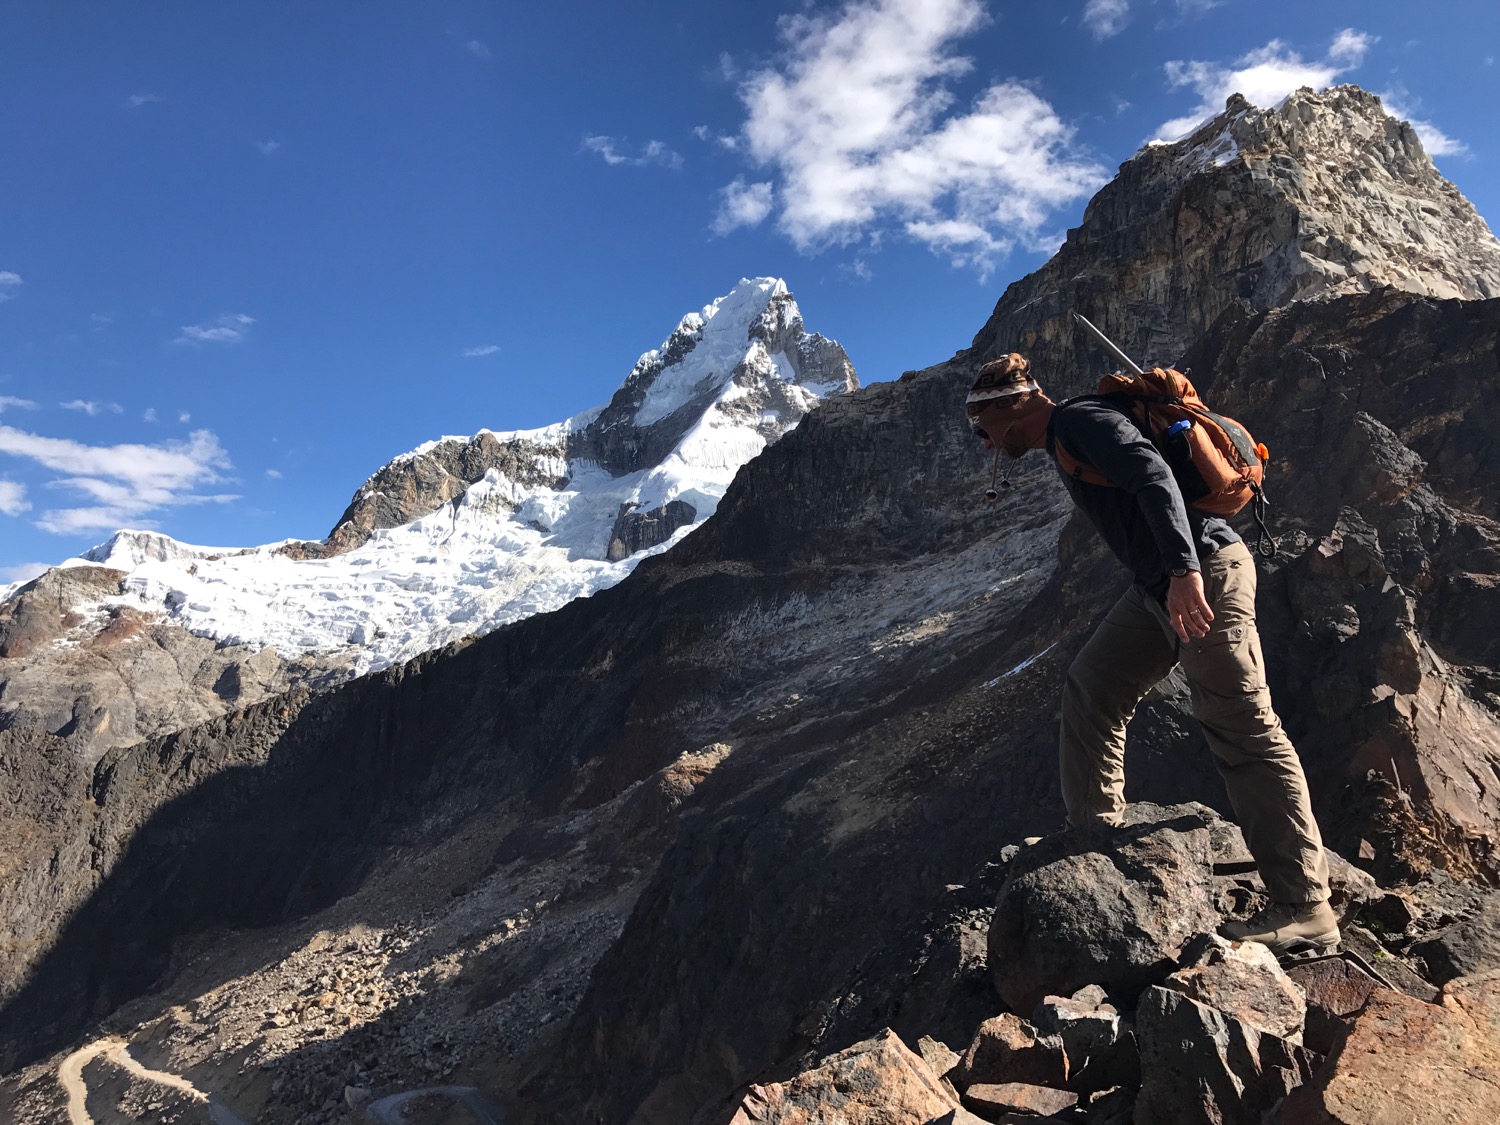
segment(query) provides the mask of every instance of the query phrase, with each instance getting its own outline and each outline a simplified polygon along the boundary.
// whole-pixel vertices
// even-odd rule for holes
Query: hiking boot
[[[1220,935],[1235,941],[1250,941],[1265,945],[1278,954],[1293,953],[1311,949],[1330,951],[1338,945],[1341,939],[1337,916],[1326,900],[1309,903],[1272,903],[1245,922],[1229,922],[1220,927]]]

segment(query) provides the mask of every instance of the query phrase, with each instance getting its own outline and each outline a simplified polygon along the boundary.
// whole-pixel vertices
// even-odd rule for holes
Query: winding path
[[[202,1091],[182,1076],[147,1068],[130,1054],[127,1040],[109,1035],[71,1053],[59,1066],[58,1080],[66,1094],[69,1125],[97,1125],[87,1110],[87,1088],[82,1072],[90,1062],[102,1056],[136,1078],[170,1088],[208,1106],[215,1125],[248,1125],[215,1095]],[[366,1117],[380,1125],[404,1125],[402,1107],[411,1100],[426,1094],[441,1094],[452,1098],[465,1106],[479,1125],[504,1125],[504,1112],[497,1099],[479,1088],[456,1086],[435,1086],[406,1091],[380,1098],[366,1106]]]
[[[69,1125],[95,1125],[86,1105],[87,1088],[83,1078],[83,1069],[96,1058],[102,1056],[137,1078],[173,1089],[207,1105],[216,1125],[248,1125],[215,1096],[202,1091],[180,1075],[148,1069],[131,1055],[126,1041],[117,1037],[105,1037],[72,1053],[59,1066],[58,1079],[66,1094]]]

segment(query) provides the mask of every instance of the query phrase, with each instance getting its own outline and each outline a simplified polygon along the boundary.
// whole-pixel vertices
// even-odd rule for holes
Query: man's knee
[[[1063,717],[1085,713],[1109,725],[1129,718],[1144,693],[1133,678],[1122,675],[1119,669],[1091,659],[1086,649],[1070,665],[1064,679],[1063,694]]]

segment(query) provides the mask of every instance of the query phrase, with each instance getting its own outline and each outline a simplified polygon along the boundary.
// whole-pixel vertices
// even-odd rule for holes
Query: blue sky
[[[0,583],[79,552],[121,526],[153,526],[188,542],[239,545],[326,534],[359,483],[390,457],[438,435],[543,425],[602,402],[680,317],[755,274],[786,277],[811,328],[841,340],[866,382],[939,361],[967,344],[1009,281],[1037,267],[1102,181],[1144,141],[1217,109],[1236,86],[1268,105],[1297,84],[1355,81],[1417,119],[1440,167],[1488,218],[1499,214],[1500,4],[1097,0],[1021,4],[974,0],[866,0],[853,4],[651,0],[628,5],[438,3],[0,4],[0,438]]]

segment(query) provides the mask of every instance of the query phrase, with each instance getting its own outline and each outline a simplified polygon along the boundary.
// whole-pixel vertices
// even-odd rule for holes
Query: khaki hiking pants
[[[1239,824],[1273,900],[1301,904],[1329,897],[1327,865],[1299,758],[1272,707],[1255,616],[1256,572],[1253,555],[1239,542],[1206,557],[1201,564],[1206,596],[1214,615],[1210,633],[1201,640],[1183,646],[1171,628],[1164,607],[1133,585],[1111,609],[1070,667],[1063,695],[1060,744],[1061,788],[1069,819],[1074,824],[1120,824],[1124,807],[1125,730],[1141,698],[1180,661],[1191,688],[1192,712],[1203,728]]]

